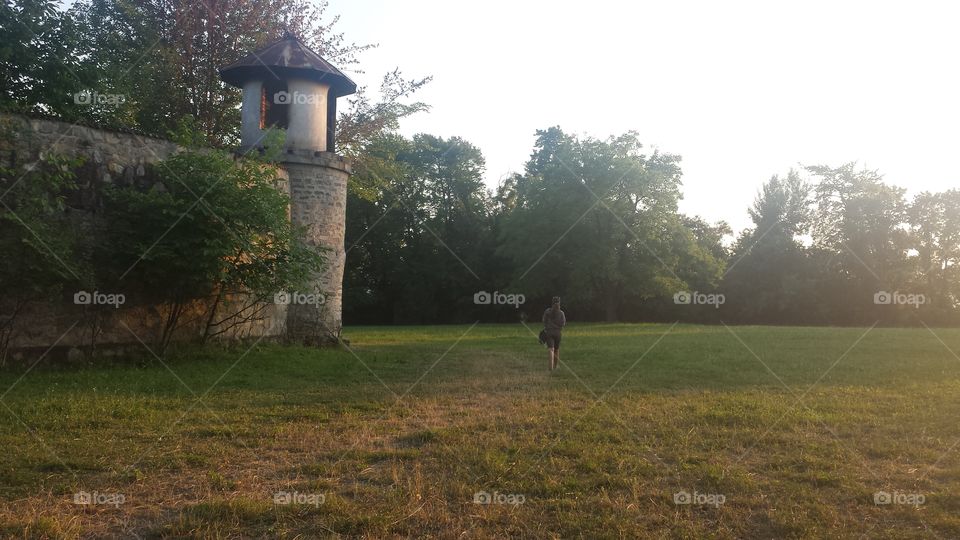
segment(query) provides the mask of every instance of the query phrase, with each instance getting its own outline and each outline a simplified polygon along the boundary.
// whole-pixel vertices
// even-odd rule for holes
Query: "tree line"
[[[681,186],[680,156],[645,150],[634,132],[603,139],[574,136],[554,127],[537,132],[536,142],[522,173],[512,175],[491,192],[482,181],[484,162],[480,150],[463,139],[417,135],[409,139],[393,134],[376,139],[368,148],[371,158],[356,172],[349,198],[344,312],[345,322],[374,324],[538,320],[551,295],[560,295],[574,320],[727,322],[731,323],[835,325],[906,324],[955,324],[958,320],[960,241],[960,190],[919,194],[908,200],[904,189],[886,184],[879,173],[850,163],[837,166],[811,166],[766,180],[748,210],[753,225],[733,238],[730,227],[678,212]],[[524,304],[478,301],[476,293],[522,294]]]

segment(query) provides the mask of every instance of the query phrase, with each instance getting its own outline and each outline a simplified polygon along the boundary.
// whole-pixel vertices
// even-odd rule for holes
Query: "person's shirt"
[[[558,332],[565,326],[566,322],[564,311],[560,310],[558,314],[554,315],[551,308],[547,308],[544,313],[543,318],[543,322],[546,330],[549,331]]]

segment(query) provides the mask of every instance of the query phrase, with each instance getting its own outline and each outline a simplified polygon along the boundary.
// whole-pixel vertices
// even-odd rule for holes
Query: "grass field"
[[[960,357],[960,330],[940,329],[795,328],[597,324],[571,326],[564,336],[561,370],[549,374],[545,351],[524,326],[497,325],[346,329],[352,351],[294,349],[271,346],[191,353],[163,363],[147,355],[141,363],[84,369],[46,368],[0,373],[0,511],[0,537],[245,537],[628,538],[959,537],[960,529]],[[490,493],[493,504],[475,504],[476,492]],[[102,504],[74,504],[80,491]],[[694,504],[676,504],[675,494],[688,492]]]

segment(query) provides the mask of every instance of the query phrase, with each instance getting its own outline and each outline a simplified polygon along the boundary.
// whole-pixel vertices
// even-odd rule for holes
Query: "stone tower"
[[[288,32],[282,39],[257,50],[235,63],[221,69],[220,74],[223,81],[243,89],[241,111],[241,151],[249,151],[261,147],[268,132],[274,129],[285,129],[286,135],[281,165],[289,177],[290,212],[292,224],[306,228],[306,243],[325,254],[325,269],[312,279],[311,290],[291,293],[286,316],[286,336],[288,340],[309,345],[322,345],[338,339],[341,328],[342,285],[345,258],[344,245],[345,213],[349,165],[335,150],[337,98],[355,93],[357,84]]]

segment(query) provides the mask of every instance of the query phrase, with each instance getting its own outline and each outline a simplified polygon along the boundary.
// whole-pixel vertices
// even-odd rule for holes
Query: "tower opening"
[[[289,117],[290,103],[292,97],[288,90],[286,81],[280,80],[268,80],[263,83],[261,94],[260,129],[266,129],[273,127],[284,129],[289,128]]]

